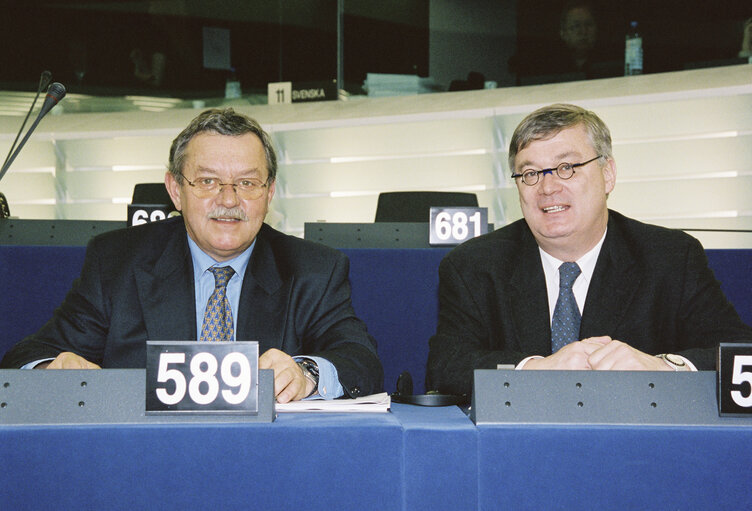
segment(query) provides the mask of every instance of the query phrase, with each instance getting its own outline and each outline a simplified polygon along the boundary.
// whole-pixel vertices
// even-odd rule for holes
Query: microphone
[[[64,86],[58,82],[54,82],[49,87],[45,100],[39,113],[36,119],[27,132],[21,142],[10,157],[6,161],[0,171],[0,180],[2,179],[22,148],[41,120],[59,101],[63,99],[66,94],[66,90]],[[42,79],[46,76],[43,74]]]
[[[40,83],[39,90],[42,90],[48,87],[49,83],[50,85],[52,75],[50,71],[46,70],[42,72],[40,79]]]
[[[50,85],[46,96],[37,118],[37,122],[43,117],[56,105],[66,96],[66,90],[64,86],[58,82],[55,82]]]
[[[5,165],[13,152],[23,129],[35,105],[42,90],[44,90],[48,86],[51,79],[51,72],[46,70],[40,75],[40,80],[36,94],[32,102],[32,104],[24,119],[17,135],[13,142],[3,163]]]

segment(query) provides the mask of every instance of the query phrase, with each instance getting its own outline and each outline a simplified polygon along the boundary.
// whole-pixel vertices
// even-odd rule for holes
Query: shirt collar
[[[215,260],[205,252],[188,236],[188,241],[193,263],[194,273],[197,277],[201,275],[210,268],[214,266],[231,266],[238,277],[242,280],[247,267],[256,242],[256,238],[246,250],[231,260],[220,263]]]
[[[581,276],[589,283],[592,277],[598,257],[607,233],[607,228],[597,244],[589,251],[576,261],[581,271]],[[558,268],[564,262],[552,256],[539,247],[541,258],[547,274],[558,275]]]

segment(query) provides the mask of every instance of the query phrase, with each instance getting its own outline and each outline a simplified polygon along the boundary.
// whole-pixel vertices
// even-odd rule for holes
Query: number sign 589
[[[147,412],[238,412],[253,413],[248,407],[257,406],[258,390],[258,344],[241,342],[224,343],[170,342],[154,343],[150,341],[147,345],[147,373],[146,398]]]
[[[189,398],[196,404],[205,405],[212,403],[217,397],[219,393],[219,381],[216,376],[218,363],[217,359],[213,354],[206,352],[195,353],[191,359],[190,364],[191,377],[187,386]],[[234,352],[225,356],[222,360],[220,372],[222,381],[231,387],[237,387],[238,391],[234,393],[228,389],[222,390],[221,395],[226,402],[233,405],[241,403],[247,398],[250,391],[251,382],[249,361],[244,354]],[[178,369],[169,368],[169,364],[185,364],[185,353],[162,353],[160,357],[157,380],[160,384],[171,380],[175,382],[175,392],[170,394],[166,388],[162,387],[156,388],[156,396],[163,403],[167,405],[175,405],[184,399],[186,392],[186,377],[183,372]],[[232,367],[236,363],[240,372],[235,377]]]
[[[720,343],[718,350],[718,377],[719,409],[720,415],[752,415],[752,343]]]

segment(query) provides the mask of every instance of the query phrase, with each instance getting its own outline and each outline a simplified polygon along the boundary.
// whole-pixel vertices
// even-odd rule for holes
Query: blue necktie
[[[215,282],[215,288],[207,303],[200,339],[202,341],[216,342],[217,341],[232,341],[233,337],[233,321],[231,308],[226,294],[227,284],[235,271],[229,266],[222,267],[213,267],[209,270],[214,274]]]
[[[581,316],[571,287],[581,272],[579,266],[573,262],[568,262],[562,264],[559,268],[560,278],[558,299],[556,303],[552,320],[551,330],[552,334],[552,352],[554,353],[566,345],[579,340],[579,335]]]

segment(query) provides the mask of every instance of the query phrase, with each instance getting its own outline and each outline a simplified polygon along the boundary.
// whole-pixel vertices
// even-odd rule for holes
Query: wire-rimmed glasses
[[[575,168],[586,165],[602,157],[604,157],[601,154],[589,160],[584,162],[574,164],[566,162],[561,163],[557,167],[539,170],[527,169],[523,170],[521,173],[511,174],[512,179],[521,178],[523,183],[529,186],[533,186],[537,184],[540,178],[541,174],[551,173],[555,172],[558,177],[564,180],[570,179],[575,174]]]
[[[262,182],[254,179],[244,178],[238,180],[233,183],[224,183],[215,177],[197,177],[193,182],[182,174],[181,175],[192,188],[193,193],[199,198],[209,198],[219,194],[224,186],[231,186],[241,200],[255,200],[259,198],[263,195],[264,188],[268,187],[269,182]]]

